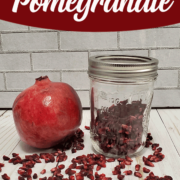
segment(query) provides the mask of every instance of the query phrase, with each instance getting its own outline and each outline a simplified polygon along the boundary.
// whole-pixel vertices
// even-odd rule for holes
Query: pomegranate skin
[[[73,135],[80,125],[82,120],[82,106],[79,98],[77,94],[73,88],[69,85],[65,83],[59,82],[51,82],[47,76],[36,79],[36,83],[19,94],[15,100],[13,106],[13,115],[16,128],[21,140],[31,146],[38,148],[48,148],[53,146],[59,143],[69,136]]]

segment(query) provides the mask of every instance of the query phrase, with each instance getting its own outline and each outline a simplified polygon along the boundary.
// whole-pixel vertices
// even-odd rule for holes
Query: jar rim
[[[158,74],[157,75],[158,65],[158,60],[154,58],[150,57],[140,56],[118,55],[96,55],[98,56],[93,56],[89,57],[89,62],[88,73],[90,77],[101,78],[105,79],[132,78],[138,78],[142,79],[152,77],[156,78]]]

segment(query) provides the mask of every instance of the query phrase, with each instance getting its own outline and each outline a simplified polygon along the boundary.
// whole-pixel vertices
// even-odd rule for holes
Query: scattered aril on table
[[[122,173],[125,173],[125,175],[132,175],[132,171],[131,170],[127,170]]]
[[[61,174],[62,169],[66,168],[64,164],[60,164],[50,170],[55,177],[47,177],[39,178],[39,180],[75,180],[75,176],[79,180],[84,180],[84,177],[88,177],[91,180],[110,180],[113,178],[108,177],[104,174],[99,174],[95,171],[95,177],[93,174],[93,170],[95,169],[94,165],[97,165],[95,170],[99,170],[106,167],[106,163],[111,163],[117,160],[113,158],[107,158],[101,154],[88,154],[86,155],[82,155],[72,159],[71,162],[72,162],[69,166],[65,171],[69,178],[63,178],[63,174]],[[23,165],[18,169],[18,173],[22,176],[18,176],[18,180],[30,180],[38,178],[36,173],[32,174],[32,169],[36,163],[41,163],[40,159],[44,159],[46,163],[55,162],[55,161],[59,162],[63,162],[67,160],[67,156],[65,152],[63,152],[56,147],[56,151],[52,153],[40,153],[40,155],[36,154],[30,155],[26,155],[24,160],[18,154],[14,153],[12,154],[13,158],[8,161],[16,166],[16,161],[18,161],[17,164],[21,164]],[[133,161],[129,156],[125,156],[125,158],[118,158],[119,165],[115,166],[112,174],[117,176],[117,179],[123,180],[126,175],[132,175],[133,172],[130,170],[125,170],[124,173],[125,175],[122,175],[122,170]],[[146,165],[152,166],[151,162],[159,162],[155,160],[159,157],[162,161],[165,156],[161,152],[163,148],[156,148],[153,154],[148,156],[147,159],[144,155],[142,159]],[[165,176],[161,178],[155,175],[151,172],[144,180],[153,180],[154,176],[158,180],[172,180],[171,176]],[[71,140],[71,145],[66,146],[70,142],[62,144],[57,147],[61,147],[64,150],[71,148],[73,148],[72,145],[75,142]],[[136,172],[134,172],[134,176],[141,178],[142,174],[138,172],[140,169],[140,165],[136,164],[135,168]],[[78,135],[73,137],[75,139],[82,138],[85,134],[79,129],[77,133]],[[145,167],[143,167],[143,173],[148,173],[151,171]],[[3,180],[9,180],[7,174],[3,175]],[[147,139],[152,139],[149,133]],[[4,164],[0,163],[0,167],[4,167]],[[9,159],[4,156],[3,155],[3,159]],[[44,174],[44,170],[42,170],[41,174]]]
[[[150,171],[150,169],[148,169],[145,167],[143,167],[143,172],[145,173],[149,173]]]
[[[90,130],[90,127],[89,126],[85,126],[86,131],[87,130]]]
[[[135,166],[135,171],[139,171],[141,166],[138,164]]]
[[[134,176],[141,178],[142,176],[142,174],[138,172],[134,172]]]
[[[39,173],[41,174],[45,174],[46,173],[46,169],[44,169]]]

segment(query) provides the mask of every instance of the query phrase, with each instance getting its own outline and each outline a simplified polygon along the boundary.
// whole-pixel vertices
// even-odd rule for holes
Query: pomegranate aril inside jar
[[[93,137],[93,141],[98,141],[100,148],[106,153],[111,153],[117,155],[122,155],[131,154],[137,151],[138,148],[143,144],[142,139],[143,128],[142,123],[143,119],[143,115],[142,115],[146,107],[146,104],[142,104],[141,101],[133,101],[132,104],[127,104],[127,100],[116,104],[118,105],[111,106],[109,112],[104,112],[100,109],[96,112],[98,113],[95,122],[93,133],[97,134]]]
[[[147,57],[125,56],[121,55],[110,55],[106,56],[103,55],[99,56],[94,56],[89,58],[89,67],[88,72],[90,79],[90,84],[91,92],[90,96],[91,106],[91,118],[90,129],[92,144],[96,151],[109,157],[115,157],[117,158],[121,156],[132,155],[141,151],[145,145],[148,127],[150,109],[153,96],[153,92],[154,82],[157,76],[157,68],[158,60]],[[125,164],[131,164],[126,162]]]

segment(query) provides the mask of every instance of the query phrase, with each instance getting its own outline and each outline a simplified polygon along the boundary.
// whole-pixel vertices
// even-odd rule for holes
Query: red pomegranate
[[[13,115],[16,128],[20,137],[22,141],[34,147],[39,148],[48,148],[53,146],[59,143],[69,136],[73,135],[80,125],[82,117],[82,108],[80,100],[77,94],[73,88],[69,85],[65,83],[59,82],[51,82],[47,76],[43,77],[37,78],[35,84],[22,92],[18,95],[14,102],[13,107]]]

